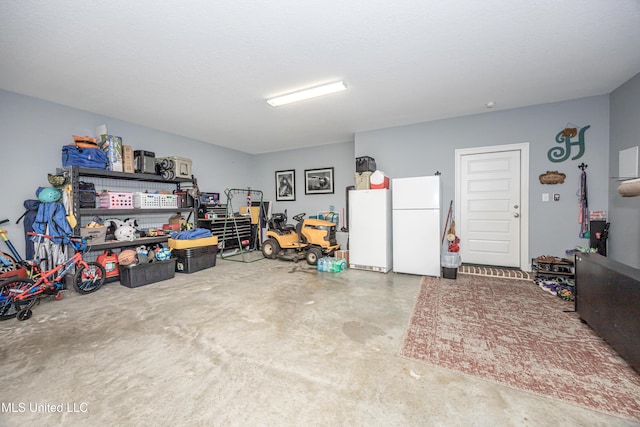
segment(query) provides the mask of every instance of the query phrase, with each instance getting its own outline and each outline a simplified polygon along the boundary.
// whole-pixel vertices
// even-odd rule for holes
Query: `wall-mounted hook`
[[[580,163],[582,164],[578,165],[578,168],[582,170],[583,172],[588,166],[588,165],[584,163]]]

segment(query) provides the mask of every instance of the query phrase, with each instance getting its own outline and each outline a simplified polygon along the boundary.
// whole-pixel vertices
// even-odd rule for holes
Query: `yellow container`
[[[184,249],[200,247],[205,246],[218,246],[218,239],[216,235],[211,237],[195,239],[183,239],[185,240],[168,238],[168,246],[172,249]]]

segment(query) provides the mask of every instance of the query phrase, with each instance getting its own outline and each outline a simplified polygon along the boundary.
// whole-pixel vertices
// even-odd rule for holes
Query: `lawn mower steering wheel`
[[[293,217],[294,220],[298,222],[301,222],[306,214],[307,213],[301,213],[294,216]]]

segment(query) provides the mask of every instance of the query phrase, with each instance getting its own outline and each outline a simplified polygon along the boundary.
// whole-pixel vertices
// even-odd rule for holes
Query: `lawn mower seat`
[[[285,224],[286,220],[286,218],[285,214],[281,213],[274,213],[271,220],[273,225],[273,228],[282,232],[287,232],[295,230],[295,226],[291,224]]]

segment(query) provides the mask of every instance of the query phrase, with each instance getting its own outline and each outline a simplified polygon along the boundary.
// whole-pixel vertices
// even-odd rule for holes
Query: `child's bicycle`
[[[63,263],[50,270],[40,272],[40,276],[36,279],[18,277],[9,279],[0,284],[0,321],[15,317],[22,321],[30,318],[33,314],[31,309],[41,295],[52,295],[58,299],[62,298],[63,283],[65,276],[72,268],[76,267],[73,279],[74,288],[81,294],[86,294],[96,291],[104,284],[106,277],[106,272],[103,266],[96,262],[86,262],[81,255],[88,250],[86,237],[70,236],[66,238],[75,251],[74,255]],[[52,236],[34,233],[27,233],[40,239],[44,238],[51,239]]]
[[[7,236],[8,231],[4,229],[0,229],[0,237],[5,243],[11,252],[12,256],[4,252],[0,251],[0,273],[5,273],[22,269],[24,269],[24,275],[34,278],[39,274],[39,268],[36,262],[24,260]],[[10,219],[0,220],[0,225],[7,223]]]

